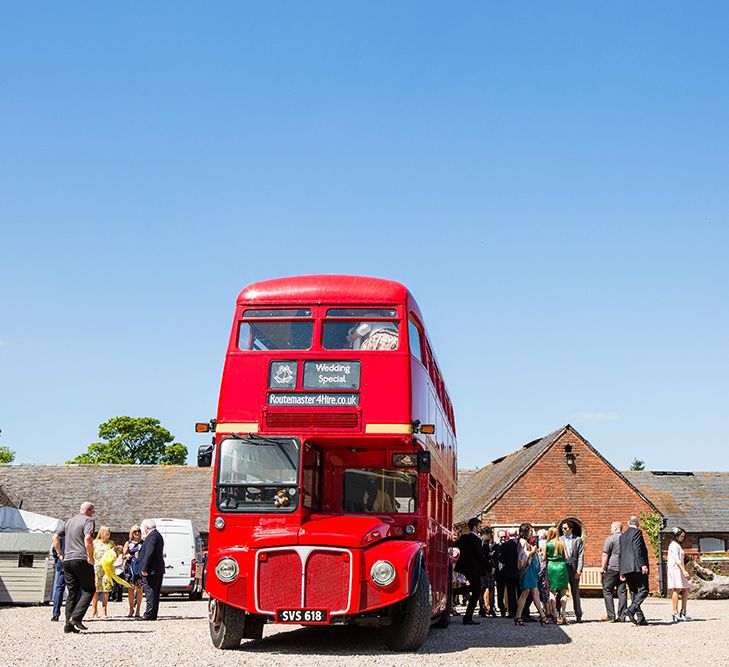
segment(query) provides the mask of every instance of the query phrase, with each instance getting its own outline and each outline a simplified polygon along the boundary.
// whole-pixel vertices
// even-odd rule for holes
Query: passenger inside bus
[[[396,324],[389,322],[362,322],[349,330],[347,338],[351,345],[352,349],[373,350],[392,350],[397,349],[398,341],[398,334]]]
[[[398,346],[398,323],[394,321],[363,321],[356,322],[348,321],[324,321],[322,345],[324,349],[385,350],[395,350]]]
[[[415,511],[416,478],[407,472],[383,470],[347,469],[345,473],[343,507],[344,511],[360,513],[405,513]]]

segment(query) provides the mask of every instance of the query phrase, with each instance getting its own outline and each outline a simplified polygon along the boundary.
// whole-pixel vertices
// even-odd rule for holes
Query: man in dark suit
[[[649,580],[648,575],[649,569],[648,552],[641,528],[638,516],[631,516],[628,522],[628,529],[621,536],[619,541],[620,549],[619,567],[621,580],[626,581],[631,594],[631,604],[626,610],[626,614],[635,625],[648,625],[640,606],[649,594]]]
[[[505,594],[507,599],[506,603],[509,618],[515,618],[517,605],[517,596],[519,575],[518,562],[518,544],[516,539],[511,538],[509,531],[507,530],[500,544],[498,556],[500,565],[501,589],[499,593],[500,605]]]
[[[574,528],[572,522],[566,521],[562,523],[562,535],[560,538],[565,548],[567,570],[568,572],[568,578],[576,620],[578,623],[582,621],[582,611],[579,587],[579,582],[583,568],[584,560],[584,545],[581,537],[574,535]]]
[[[455,566],[455,571],[464,575],[469,580],[469,600],[463,620],[464,625],[478,625],[478,622],[473,620],[473,613],[482,593],[481,584],[481,578],[485,573],[485,563],[482,548],[482,544],[479,534],[481,526],[480,519],[473,518],[468,521],[468,530],[454,543],[454,547],[459,549],[460,555]]]
[[[138,563],[142,578],[143,589],[146,602],[146,608],[142,619],[148,621],[157,620],[160,595],[165,567],[163,554],[164,540],[162,536],[156,529],[156,523],[152,520],[148,519],[143,521],[141,526],[144,538],[139,554]]]

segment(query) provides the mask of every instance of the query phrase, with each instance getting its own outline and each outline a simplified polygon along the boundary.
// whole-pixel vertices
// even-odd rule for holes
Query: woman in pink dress
[[[685,554],[682,544],[686,535],[685,530],[679,527],[672,528],[673,539],[668,549],[667,564],[667,587],[672,590],[673,622],[685,621],[690,619],[686,614],[689,587],[688,576],[684,560]],[[681,600],[681,609],[680,614],[678,607],[679,596]]]

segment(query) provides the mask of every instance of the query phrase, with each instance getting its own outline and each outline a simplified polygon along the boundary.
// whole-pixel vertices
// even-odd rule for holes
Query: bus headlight
[[[214,527],[219,530],[222,530],[225,526],[225,522],[224,518],[219,516],[214,521]]]
[[[374,583],[380,586],[386,586],[392,583],[395,577],[395,568],[390,562],[383,560],[378,560],[373,565],[370,571],[371,578]]]
[[[236,560],[227,556],[219,561],[215,569],[216,574],[219,579],[224,582],[229,582],[234,580],[238,575],[239,571],[239,567]]]

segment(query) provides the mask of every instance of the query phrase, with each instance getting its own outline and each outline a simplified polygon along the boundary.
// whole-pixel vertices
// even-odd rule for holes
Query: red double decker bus
[[[416,302],[403,284],[367,277],[321,275],[278,279],[252,284],[239,294],[223,372],[217,419],[196,426],[198,431],[214,429],[213,444],[199,448],[198,464],[215,466],[206,582],[211,639],[218,648],[233,648],[244,638],[261,638],[265,623],[324,624],[357,624],[381,627],[386,644],[394,650],[416,650],[424,641],[431,625],[446,627],[450,618],[450,580],[449,553],[453,498],[456,490],[456,441],[453,409]]]

